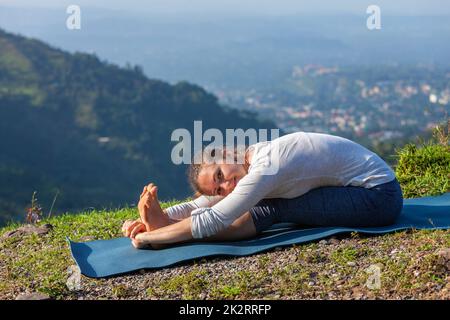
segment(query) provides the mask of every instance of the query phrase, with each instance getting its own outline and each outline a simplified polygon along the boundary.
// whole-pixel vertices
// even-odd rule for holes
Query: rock
[[[437,253],[438,259],[437,264],[441,266],[446,268],[448,272],[450,269],[450,248],[443,248],[445,249],[440,249]]]
[[[393,249],[390,253],[390,255],[394,255],[398,253],[400,251],[397,249]]]
[[[334,245],[338,245],[340,242],[337,238],[333,237],[331,239],[330,237],[329,243]]]
[[[40,226],[28,224],[8,232],[3,235],[4,238],[9,238],[17,236],[22,236],[30,234],[44,235],[51,231],[54,227],[50,224],[45,224],[41,226]]]
[[[79,240],[83,242],[93,241],[97,239],[93,236],[84,236],[79,239]]]
[[[351,267],[356,266],[356,263],[352,261],[351,261],[347,262],[348,267],[349,266],[353,266]]]
[[[319,241],[319,244],[326,245],[328,242],[326,240],[323,240]]]
[[[357,287],[355,287],[351,289],[352,291],[352,298],[355,299],[361,299],[364,295],[363,291],[359,288]]]
[[[15,300],[50,300],[50,297],[47,295],[42,293],[36,292],[32,293],[24,294],[19,294],[16,298]]]

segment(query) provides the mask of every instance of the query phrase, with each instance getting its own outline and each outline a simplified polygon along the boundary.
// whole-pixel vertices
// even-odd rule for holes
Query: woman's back
[[[340,137],[326,134],[305,132],[297,132],[280,137],[270,142],[262,142],[251,146],[253,153],[249,173],[260,168],[267,159],[270,150],[272,160],[279,161],[274,166],[279,170],[268,173],[273,174],[276,181],[274,188],[266,197],[271,198],[291,198],[296,197],[314,188],[322,186],[360,186],[368,188],[391,181],[395,178],[394,172],[379,156],[353,141]]]

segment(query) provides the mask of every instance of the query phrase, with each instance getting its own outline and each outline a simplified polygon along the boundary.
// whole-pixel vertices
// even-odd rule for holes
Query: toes
[[[144,197],[144,199],[147,203],[151,202],[152,198],[152,194],[149,192],[148,192],[144,195],[143,199]]]
[[[152,199],[153,197],[156,201],[157,199],[157,186],[153,183],[151,183],[144,187],[144,188],[140,196],[141,199],[145,196],[149,194],[150,194]],[[148,198],[146,201],[148,201],[152,200]]]
[[[153,186],[150,191],[151,194],[154,199],[157,200],[157,193],[158,189],[157,186]]]
[[[154,185],[153,183],[152,183],[150,183],[150,184],[146,186],[146,189],[149,193],[151,189]]]

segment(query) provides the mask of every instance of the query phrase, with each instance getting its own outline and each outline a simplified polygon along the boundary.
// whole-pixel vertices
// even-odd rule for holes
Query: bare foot
[[[142,221],[145,225],[147,231],[151,231],[168,225],[170,224],[168,216],[164,213],[160,206],[157,196],[157,187],[152,183],[145,187],[138,205],[139,213]]]

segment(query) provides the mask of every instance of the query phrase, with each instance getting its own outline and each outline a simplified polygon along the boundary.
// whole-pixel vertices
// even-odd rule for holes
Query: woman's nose
[[[232,191],[233,185],[232,180],[227,180],[222,183],[221,187],[228,192],[228,193]]]

